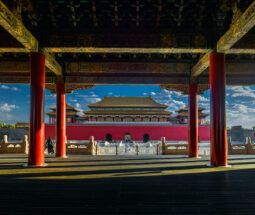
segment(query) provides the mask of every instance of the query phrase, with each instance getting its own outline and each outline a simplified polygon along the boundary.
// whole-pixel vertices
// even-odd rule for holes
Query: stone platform
[[[183,156],[81,156],[71,156],[66,159],[59,159],[51,157],[46,158],[49,167],[41,168],[26,168],[22,166],[26,161],[26,155],[0,155],[0,194],[1,214],[128,214],[232,214],[255,214],[255,156],[229,156],[229,162],[232,168],[208,168],[209,158],[205,156],[201,159],[190,159]]]

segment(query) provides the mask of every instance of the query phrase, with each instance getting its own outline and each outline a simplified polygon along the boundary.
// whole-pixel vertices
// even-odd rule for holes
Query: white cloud
[[[0,106],[0,111],[3,112],[9,112],[13,110],[14,109],[18,108],[18,106],[14,105],[10,105],[6,103],[2,104]]]
[[[159,103],[164,104],[168,106],[167,110],[172,111],[170,112],[174,112],[177,110],[186,106],[187,100],[187,96],[183,95],[179,92],[168,90],[167,90],[164,89],[159,92],[150,92],[150,94],[154,100],[158,102]]]
[[[81,107],[80,103],[75,103],[75,108],[80,109]]]
[[[21,90],[16,87],[11,87],[6,85],[2,85],[1,84],[0,89],[7,90],[15,91],[19,91]]]
[[[50,100],[55,100],[56,98],[56,94],[48,94],[50,95],[45,95],[45,99]]]
[[[211,101],[207,98],[201,95],[200,96],[199,94],[197,98],[198,102],[204,102],[202,103],[206,102],[210,102]]]

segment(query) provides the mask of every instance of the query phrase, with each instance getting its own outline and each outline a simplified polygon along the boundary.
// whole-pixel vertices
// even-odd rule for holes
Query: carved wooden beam
[[[210,49],[204,48],[110,48],[90,47],[46,47],[45,50],[46,51],[53,53],[107,53],[126,53],[143,54],[158,53],[164,54],[185,53],[206,53],[211,50]]]
[[[0,25],[5,29],[15,38],[20,42],[23,46],[31,51],[37,51],[38,49],[38,42],[34,36],[28,31],[21,21],[17,19],[13,13],[8,9],[2,1],[0,1]]]
[[[65,83],[65,93],[67,94],[71,94],[73,91],[78,90],[83,90],[87,89],[94,88],[95,85],[93,84],[74,83]],[[54,83],[46,83],[45,88],[50,91],[50,92],[55,94],[56,92],[56,84]]]
[[[184,94],[188,94],[189,92],[189,86],[188,84],[184,85],[186,84],[171,84],[169,85],[160,85],[161,90],[162,89],[178,91],[183,93]],[[198,89],[197,94],[202,94],[206,91],[210,89],[209,84],[198,84]]]
[[[63,75],[61,66],[60,65],[56,60],[54,56],[53,56],[49,53],[44,50],[43,51],[44,55],[45,53],[45,64],[47,68],[48,68],[54,73],[58,76],[59,76]]]
[[[209,67],[209,57],[212,52],[212,50],[210,51],[201,57],[197,64],[194,65],[191,70],[191,76],[194,77],[198,76],[205,70]]]
[[[29,61],[22,61],[18,62],[12,61],[0,61],[0,74],[13,73],[20,73],[25,74],[25,73],[29,74],[30,71],[29,66]],[[48,73],[51,71],[52,71],[57,75],[61,75],[61,67],[60,66],[56,61],[54,63],[54,57],[53,57],[48,54],[46,54],[45,57],[46,60],[45,60],[47,68],[46,69],[46,73]],[[59,70],[60,72],[58,72]]]
[[[220,52],[224,52],[229,49],[239,40],[252,28],[255,26],[255,1],[253,1],[253,2],[240,17],[230,28],[219,40],[217,43],[217,51]]]

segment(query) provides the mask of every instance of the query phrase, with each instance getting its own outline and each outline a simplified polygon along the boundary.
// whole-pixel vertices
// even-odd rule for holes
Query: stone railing
[[[19,142],[14,141],[10,142],[8,142],[8,136],[4,134],[2,142],[0,142],[0,153],[11,153],[24,154],[28,154],[28,136],[26,135],[23,136],[23,140]]]
[[[84,142],[78,141],[71,141],[66,143],[66,153],[69,154],[78,154],[91,155],[95,155],[96,153],[96,141],[94,141],[94,137],[92,136],[91,136],[89,141]]]
[[[255,154],[255,144],[252,144],[251,142],[251,138],[249,137],[246,138],[246,143],[236,144],[232,144],[231,139],[231,137],[228,137],[228,154],[232,155],[245,154]]]
[[[170,143],[166,143],[165,137],[162,137],[161,143],[162,147],[162,154],[165,155],[188,155],[188,143],[174,144]]]

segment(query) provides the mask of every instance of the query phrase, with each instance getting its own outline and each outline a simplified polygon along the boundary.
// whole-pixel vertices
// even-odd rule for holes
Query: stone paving
[[[183,156],[70,156],[66,159],[59,159],[52,157],[45,158],[49,166],[42,168],[22,167],[27,159],[25,155],[0,155],[0,194],[1,214],[131,214],[232,214],[255,214],[255,185],[254,181],[255,173],[255,156],[229,156],[229,162],[233,167],[210,168],[205,165],[209,163],[209,157],[203,157],[199,159],[191,159]]]

